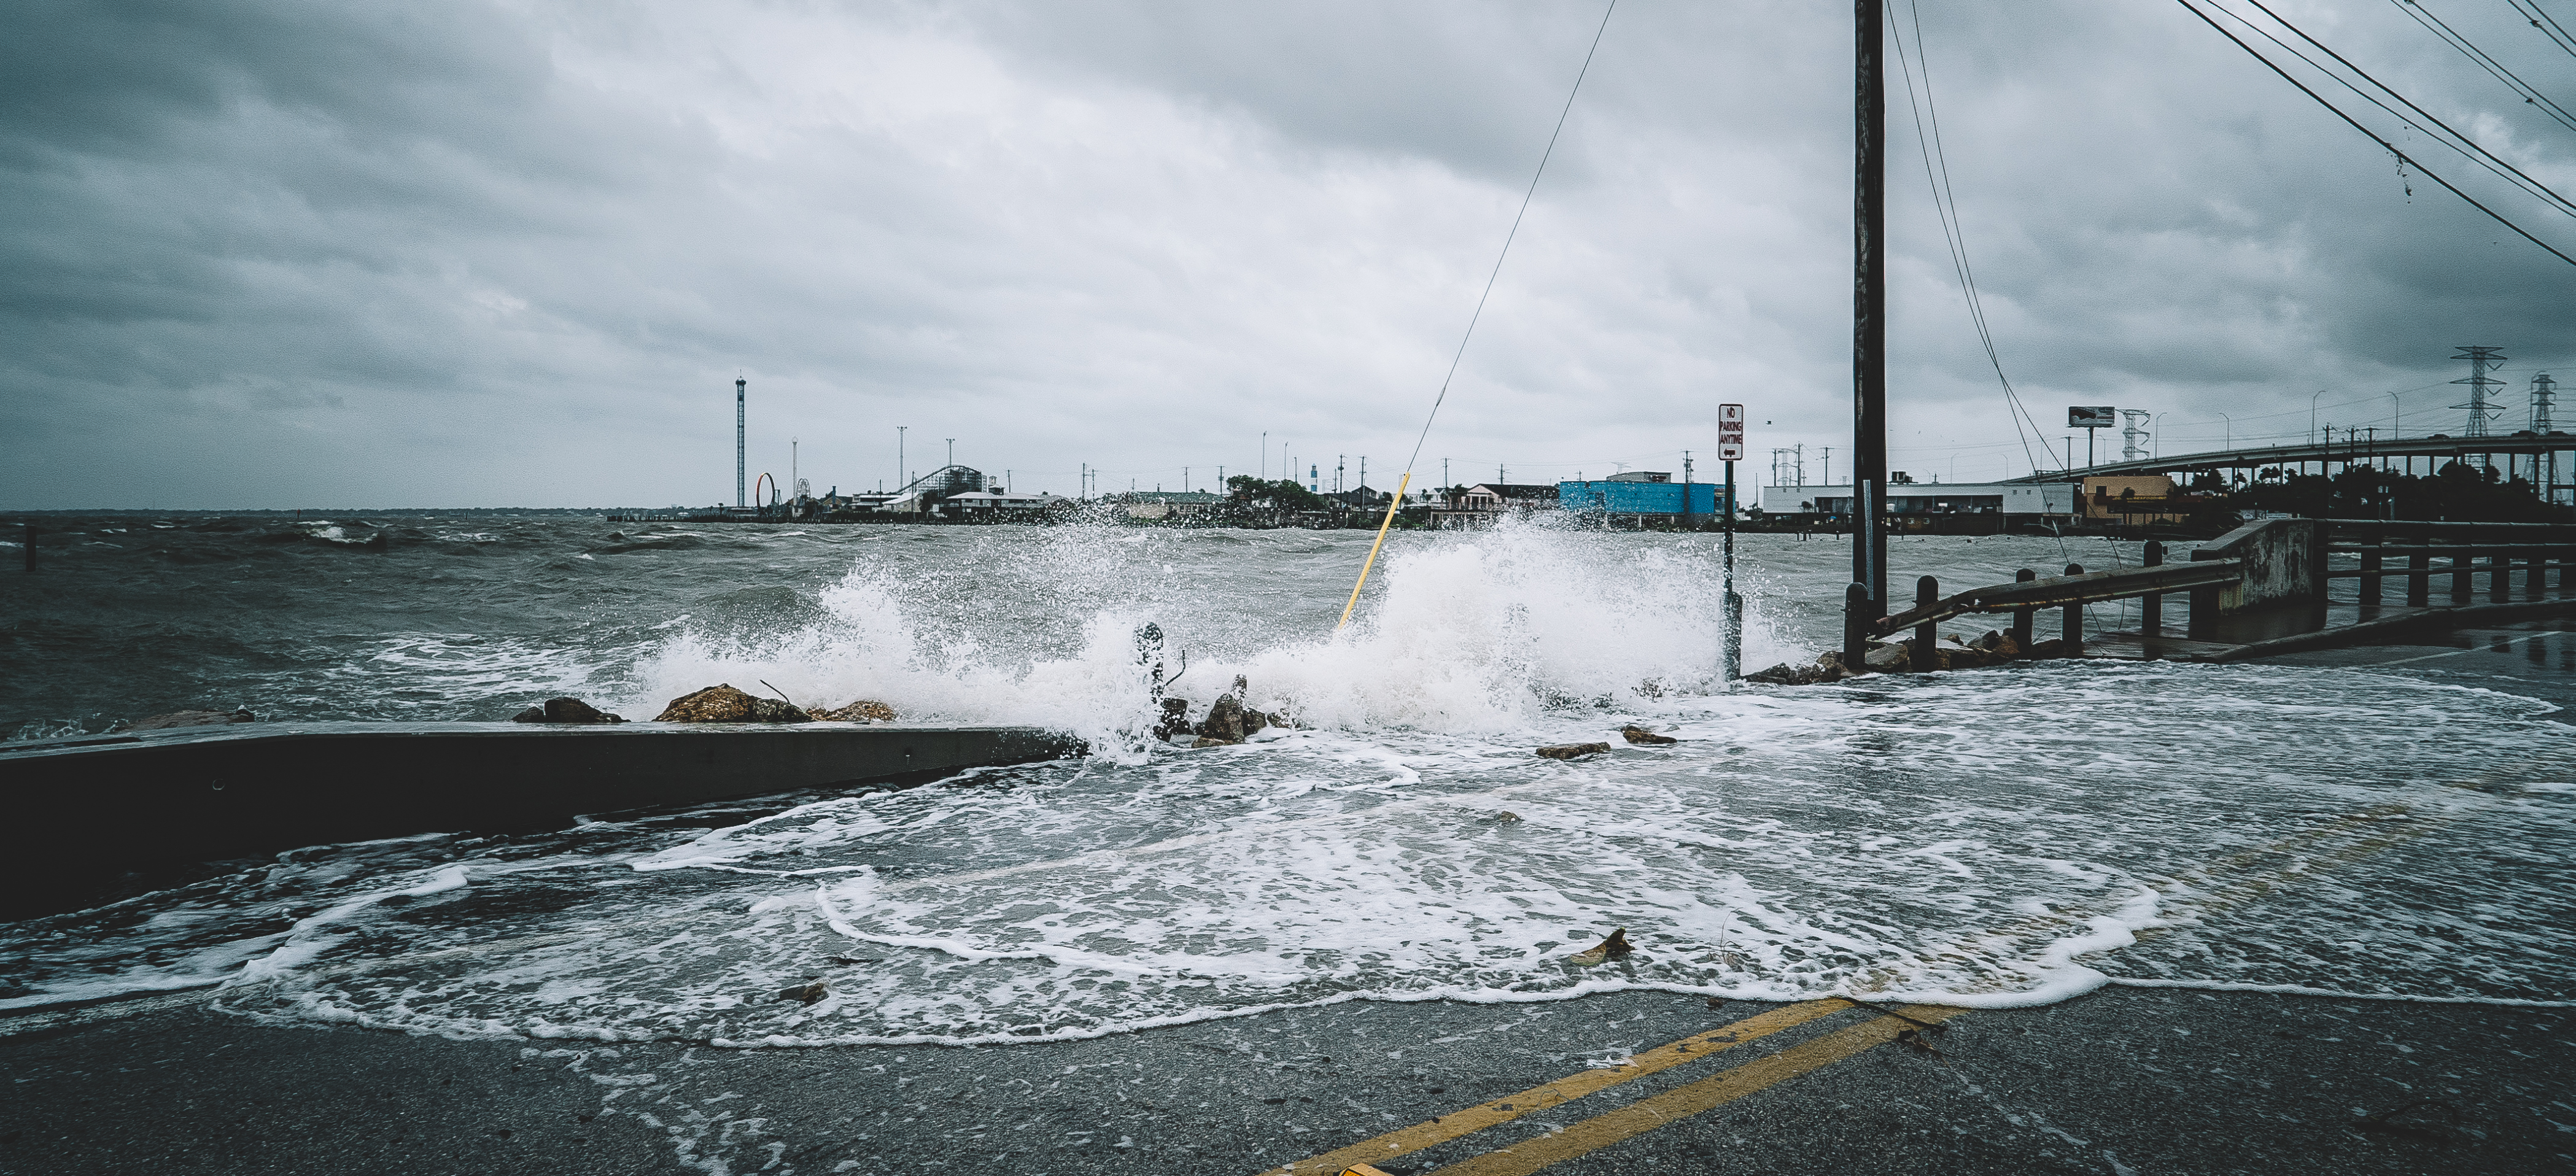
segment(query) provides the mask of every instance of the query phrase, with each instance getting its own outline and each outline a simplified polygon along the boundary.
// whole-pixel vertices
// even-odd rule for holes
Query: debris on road
[[[1606,754],[1611,750],[1610,745],[1605,742],[1594,742],[1540,747],[1536,749],[1536,754],[1542,757],[1560,760],[1571,760],[1594,754]]]
[[[1572,963],[1588,967],[1626,958],[1633,953],[1633,949],[1624,936],[1624,928],[1617,928],[1600,943],[1593,948],[1568,958]]]

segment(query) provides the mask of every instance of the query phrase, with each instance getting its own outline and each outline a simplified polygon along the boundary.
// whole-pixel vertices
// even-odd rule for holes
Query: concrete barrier
[[[2215,639],[2226,626],[2215,624],[2220,618],[2269,613],[2292,614],[2310,629],[2322,623],[2326,601],[2328,561],[2325,524],[2317,520],[2268,520],[2246,524],[2192,551],[2193,561],[2229,559],[2241,562],[2242,578],[2232,585],[2195,589],[2191,596],[2191,635],[2197,639]]]
[[[817,787],[927,779],[972,767],[1037,761],[1080,754],[1080,743],[1058,732],[1003,726],[660,724],[561,726],[507,723],[326,723],[250,723],[0,746],[0,795],[15,831],[9,853],[0,857],[0,917],[23,917],[29,904],[51,906],[66,887],[160,865],[273,853],[302,846],[449,831],[520,832],[566,827],[584,815]]]

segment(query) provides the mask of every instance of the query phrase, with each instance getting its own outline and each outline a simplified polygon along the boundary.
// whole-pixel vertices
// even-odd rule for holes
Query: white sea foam
[[[994,1042],[1083,1036],[1346,1000],[1543,1001],[1626,987],[1784,1000],[1834,993],[2000,1006],[2057,1000],[2113,982],[2552,1002],[2576,993],[2567,865],[2576,822],[2564,784],[2576,741],[2544,704],[2470,687],[2334,670],[2162,665],[2050,666],[1779,691],[1713,692],[1717,615],[1709,546],[1518,530],[1422,538],[1389,557],[1361,621],[1335,635],[1349,547],[1332,537],[1064,530],[1036,536],[881,542],[807,595],[709,595],[683,622],[650,629],[617,703],[630,714],[716,680],[775,682],[801,702],[880,697],[911,718],[1045,723],[1081,734],[1107,753],[1086,760],[980,771],[907,792],[831,796],[759,819],[591,824],[549,840],[383,844],[295,854],[268,870],[49,924],[14,943],[31,961],[28,1001],[91,990],[122,966],[137,986],[225,973],[228,1009],[450,1034],[692,1039],[732,1044]],[[1313,726],[1251,746],[1190,752],[1149,745],[1135,630],[1158,622],[1178,692],[1202,704],[1244,673],[1257,707],[1286,707]],[[1754,598],[1753,666],[1815,640],[1812,585]],[[1672,730],[1684,743],[1569,764],[1531,757],[1533,743],[1605,738],[1631,720]],[[1595,969],[1565,959],[1622,926],[1638,955]],[[831,994],[811,1007],[777,993],[819,977]]]

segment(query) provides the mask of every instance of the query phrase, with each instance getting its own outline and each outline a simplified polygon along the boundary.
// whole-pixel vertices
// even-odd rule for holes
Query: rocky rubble
[[[585,724],[613,724],[626,722],[622,716],[599,711],[581,700],[567,697],[558,697],[530,707],[514,716],[512,721],[524,723]]]
[[[878,700],[855,700],[839,708],[809,712],[815,720],[828,721],[866,723],[895,721],[898,714],[888,705]]]
[[[1194,724],[1188,719],[1188,703],[1184,699],[1168,697],[1161,700],[1162,714],[1152,733],[1157,740],[1169,741],[1185,735],[1193,736],[1192,748],[1237,745],[1269,727],[1296,728],[1296,724],[1280,712],[1264,712],[1244,706],[1243,699],[1249,697],[1248,680],[1238,674],[1229,690],[1212,704],[1206,718]]]
[[[1871,673],[1913,673],[1913,639],[1875,643],[1866,656],[1866,667],[1858,672],[1845,668],[1840,650],[1824,652],[1813,664],[1799,665],[1783,663],[1744,676],[1745,681],[1779,685],[1803,685],[1835,681]],[[1972,641],[1962,642],[1953,635],[1936,642],[1932,649],[1937,670],[1945,671],[1999,665],[2019,661],[2082,656],[2081,649],[2061,640],[2036,642],[2024,649],[2010,633],[1992,629]]]
[[[1610,753],[1611,747],[1606,741],[1538,747],[1534,753],[1541,757],[1561,760],[1571,760],[1589,755]]]
[[[813,721],[813,716],[785,701],[755,696],[724,683],[672,700],[655,721],[687,723],[799,723]]]

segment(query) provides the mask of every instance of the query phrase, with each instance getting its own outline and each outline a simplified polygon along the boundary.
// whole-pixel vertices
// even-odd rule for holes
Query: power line
[[[2212,7],[2257,33],[2412,128],[2422,132],[2516,186],[2554,206],[2553,210],[2576,216],[2576,203],[2502,159],[2376,78],[2265,5],[2261,0],[2246,0],[2265,15],[2455,139],[2458,143],[2442,140],[2376,98],[2248,20],[2213,1]]]
[[[2571,34],[2535,2],[2530,3],[2526,9],[2525,0],[2508,0],[2515,8],[2518,13],[2525,15],[2532,27],[2539,29],[2553,44],[2572,55],[2576,55],[2576,36]]]
[[[1513,242],[1567,119],[1617,2],[1610,0],[1582,65],[1524,197],[1455,354],[1405,468],[1407,475],[1415,463],[1452,381]]]
[[[2524,96],[2526,104],[2534,105],[2570,130],[2576,130],[2576,116],[2526,83],[2428,11],[2416,0],[2390,0],[2423,26],[2469,58],[2516,92]]]
[[[1928,56],[1919,22],[1919,7],[1908,1],[1915,31],[1915,53],[1909,58],[1901,33],[1889,30],[1897,49],[1930,185],[1955,272],[1959,276],[1972,324],[2005,394],[2008,417],[2013,420],[2026,460],[2036,473],[2038,464],[2030,452],[2029,436],[2039,431],[2002,367],[1970,264],[1938,126],[1937,107],[1929,75]],[[1922,74],[1922,91],[1918,102],[1913,78],[1918,67]],[[1925,133],[1925,109],[1930,108],[1930,134]],[[1935,155],[1940,159],[1935,177]],[[2024,431],[2024,421],[2029,420],[2029,432]]]
[[[2576,266],[2576,259],[2542,241],[2450,183],[2338,108],[2214,20],[2188,0],[2177,0],[2183,7],[2329,111],[2373,140],[2404,164],[2409,164],[2463,200],[2522,237],[2572,266]]]

